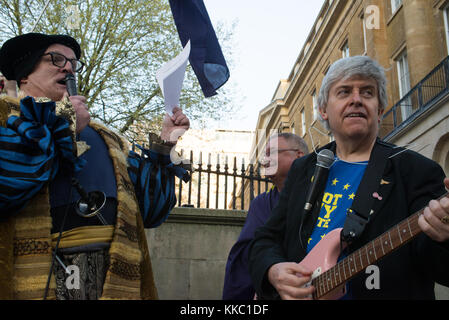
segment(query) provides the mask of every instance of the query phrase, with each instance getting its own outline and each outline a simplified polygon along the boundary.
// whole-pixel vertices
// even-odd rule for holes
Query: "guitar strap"
[[[371,211],[375,198],[372,193],[377,192],[389,157],[393,150],[393,148],[378,138],[375,143],[365,172],[351,207],[347,210],[347,215],[341,235],[341,240],[349,244],[360,236],[369,220]]]

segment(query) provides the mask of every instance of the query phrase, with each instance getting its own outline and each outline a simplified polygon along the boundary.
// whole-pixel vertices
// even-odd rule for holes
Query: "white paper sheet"
[[[174,107],[179,106],[179,100],[180,96],[186,68],[190,52],[190,39],[180,54],[171,60],[165,63],[156,73],[156,77],[163,94],[165,103],[165,108],[168,114],[173,115],[172,111]]]

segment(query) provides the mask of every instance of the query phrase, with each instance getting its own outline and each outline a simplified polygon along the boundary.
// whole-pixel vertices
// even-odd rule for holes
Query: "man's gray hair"
[[[316,107],[325,110],[328,102],[330,88],[337,82],[341,80],[347,80],[354,77],[361,77],[375,80],[378,88],[379,109],[384,110],[387,106],[388,101],[386,85],[387,81],[385,76],[384,69],[378,62],[367,56],[352,56],[354,57],[349,57],[338,60],[331,65],[322,82],[318,97],[318,102]],[[329,130],[329,126],[328,122],[322,119],[318,109],[317,111],[324,126]]]
[[[293,148],[298,149],[306,155],[309,153],[308,147],[304,139],[295,134],[291,133],[278,133],[271,136],[270,135],[270,139],[277,137],[278,138],[283,137],[292,149]]]

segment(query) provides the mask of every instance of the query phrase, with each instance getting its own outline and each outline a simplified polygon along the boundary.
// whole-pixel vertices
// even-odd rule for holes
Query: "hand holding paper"
[[[165,108],[168,114],[171,116],[173,115],[173,108],[179,105],[179,100],[186,69],[187,64],[190,53],[190,39],[180,54],[173,59],[165,63],[156,73],[156,77],[163,94],[165,103]]]

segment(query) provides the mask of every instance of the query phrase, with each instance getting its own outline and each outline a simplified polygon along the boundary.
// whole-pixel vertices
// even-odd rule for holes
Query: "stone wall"
[[[222,296],[223,283],[227,256],[232,246],[238,238],[246,216],[246,211],[234,210],[223,210],[188,208],[177,208],[171,212],[167,221],[157,228],[146,230],[153,270],[160,300],[169,300],[220,300]]]

